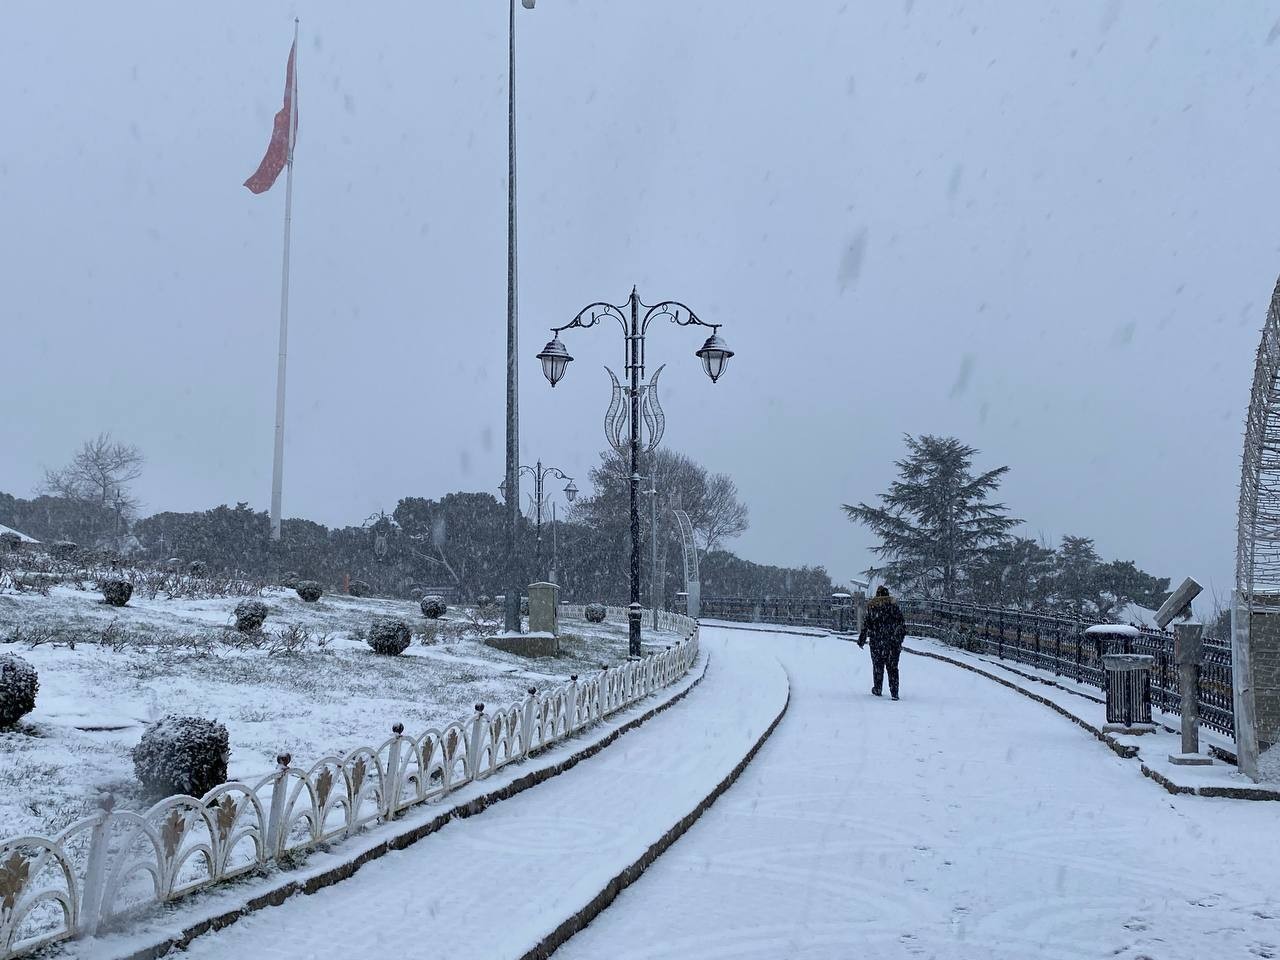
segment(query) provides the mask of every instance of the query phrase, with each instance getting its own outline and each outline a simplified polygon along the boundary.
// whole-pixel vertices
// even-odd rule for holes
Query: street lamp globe
[[[567,369],[567,364],[573,360],[562,342],[555,336],[537,356],[542,364],[544,375],[553,387],[562,379]]]
[[[575,501],[579,491],[571,478],[569,482],[564,489],[564,493],[569,503],[573,503]]]
[[[722,337],[718,336],[718,328],[695,354],[702,360],[704,369],[714,384],[718,380],[725,370],[728,361],[734,354]]]

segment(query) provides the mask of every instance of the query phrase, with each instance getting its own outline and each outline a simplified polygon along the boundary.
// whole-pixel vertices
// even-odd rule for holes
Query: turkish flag
[[[260,194],[271,188],[287,162],[291,160],[292,140],[296,140],[297,120],[297,96],[295,67],[296,37],[288,58],[284,102],[280,111],[275,115],[271,140],[262,161],[255,172],[243,185],[255,194]]]

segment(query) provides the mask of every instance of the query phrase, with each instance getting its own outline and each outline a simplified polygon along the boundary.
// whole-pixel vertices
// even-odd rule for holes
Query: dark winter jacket
[[[874,644],[900,644],[905,636],[905,619],[897,603],[889,596],[875,596],[868,601],[859,639],[860,644],[869,639]]]

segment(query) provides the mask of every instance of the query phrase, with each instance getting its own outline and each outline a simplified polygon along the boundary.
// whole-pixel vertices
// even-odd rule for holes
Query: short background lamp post
[[[545,489],[545,478],[550,475],[569,482],[564,489],[567,500],[571,503],[575,500],[579,491],[574,484],[573,478],[554,466],[544,467],[540,459],[533,468],[524,464],[519,467],[518,476],[527,474],[534,479],[534,491],[532,502],[534,510],[536,531],[535,564],[536,576],[547,577],[542,565],[542,533],[543,515],[547,500]],[[507,495],[507,484],[505,480],[498,486],[505,499]]]
[[[706,323],[698,318],[689,307],[676,301],[664,301],[652,306],[642,304],[634,287],[626,303],[619,306],[598,301],[585,307],[567,324],[552,328],[553,338],[538,355],[545,376],[553,387],[562,380],[572,359],[558,334],[568,329],[593,327],[609,316],[618,322],[624,337],[627,385],[623,388],[614,376],[614,395],[606,419],[606,435],[617,454],[629,458],[631,554],[630,561],[629,656],[641,656],[640,549],[640,521],[639,517],[641,440],[640,435],[642,417],[649,430],[648,453],[656,447],[665,426],[665,418],[657,399],[657,380],[661,367],[647,386],[642,387],[646,355],[646,337],[650,323],[661,317],[679,326],[703,326],[711,329],[711,335],[696,353],[713,384],[722,376],[733,353],[718,333],[720,325]],[[622,436],[624,430],[629,434],[625,445]]]

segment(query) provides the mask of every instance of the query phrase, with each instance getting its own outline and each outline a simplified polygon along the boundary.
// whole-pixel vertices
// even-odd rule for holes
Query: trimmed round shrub
[[[304,580],[298,582],[295,589],[299,597],[304,601],[310,603],[317,602],[323,594],[323,588],[318,582],[310,580]]]
[[[402,620],[378,617],[373,620],[369,630],[367,642],[376,653],[389,656],[397,656],[410,646],[411,640],[411,632],[409,626]]]
[[[78,545],[74,541],[55,541],[50,546],[50,551],[55,558],[60,559],[69,559],[73,557],[78,549]]]
[[[104,602],[109,605],[117,607],[122,607],[129,603],[133,590],[133,585],[128,581],[117,579],[103,581],[102,588]]]
[[[188,568],[190,575],[200,576],[205,575],[207,568],[205,561],[195,560],[190,563]]]
[[[367,582],[359,579],[352,579],[348,585],[348,592],[351,596],[359,598],[368,596],[372,591],[371,585]]]
[[[280,585],[287,589],[296,589],[301,581],[300,575],[297,572],[291,571],[284,574],[280,579]]]
[[[235,626],[238,631],[244,633],[254,632],[260,629],[268,616],[269,610],[266,604],[258,600],[246,600],[241,602],[234,608]]]
[[[170,714],[148,726],[132,753],[136,775],[148,793],[155,795],[186,794],[199,797],[227,780],[227,764],[230,752],[228,731],[221,723],[196,717]]]
[[[448,606],[440,596],[426,596],[420,602],[420,608],[423,616],[429,619],[438,619],[446,614]]]
[[[37,670],[23,659],[11,654],[0,654],[0,728],[11,726],[34,708],[39,685]]]
[[[585,618],[588,622],[595,623],[603,623],[606,617],[606,609],[604,605],[599,603],[591,603],[585,606],[584,613]]]

